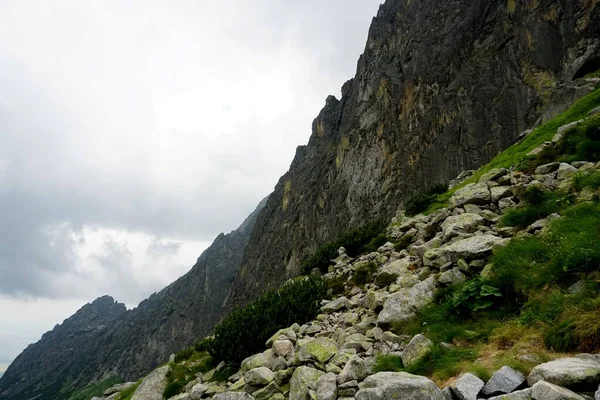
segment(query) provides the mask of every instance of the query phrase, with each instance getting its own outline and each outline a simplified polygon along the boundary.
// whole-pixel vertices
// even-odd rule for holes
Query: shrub
[[[534,222],[560,210],[569,204],[569,198],[561,196],[557,193],[546,190],[538,186],[530,186],[521,197],[527,205],[510,210],[500,218],[500,226],[512,226],[522,228],[529,226]]]
[[[365,252],[369,253],[377,251],[377,249],[389,241],[386,234],[384,233],[380,233],[365,245],[362,250]]]
[[[404,366],[401,357],[396,355],[381,355],[376,357],[375,363],[372,370],[376,373],[389,371],[392,372],[399,372],[404,370]]]
[[[177,363],[190,359],[194,353],[195,352],[193,348],[187,348],[189,349],[184,349],[180,351],[175,354],[174,362]]]
[[[175,381],[167,384],[163,392],[163,398],[168,399],[175,396],[179,394],[184,390],[185,384],[181,381]]]
[[[326,280],[325,283],[327,289],[330,290],[333,295],[338,295],[343,293],[347,279],[347,278],[342,276],[340,277],[336,277],[329,279]]]
[[[405,204],[405,212],[407,216],[413,216],[418,214],[427,210],[430,205],[436,200],[437,195],[447,192],[448,188],[448,183],[444,184],[436,184],[416,193],[407,200]]]
[[[337,240],[326,243],[318,247],[314,253],[302,261],[301,266],[301,272],[306,275],[313,269],[318,268],[325,274],[333,258],[337,257],[337,250],[341,247],[345,248],[349,256],[354,257],[360,254],[366,250],[376,249],[388,240],[382,233],[386,225],[381,220],[377,220],[348,231],[341,235]]]
[[[373,282],[373,275],[377,270],[377,264],[372,261],[368,263],[359,267],[354,273],[352,279],[352,283],[356,286],[361,286]]]
[[[597,172],[589,173],[577,174],[573,179],[573,185],[576,190],[580,191],[586,188],[590,188],[594,190],[600,188],[600,171],[595,171]]]
[[[211,348],[213,339],[212,337],[207,337],[199,341],[194,345],[194,349],[195,351],[200,353],[205,352],[209,352]]]
[[[195,353],[192,349],[192,353],[187,360],[191,360],[184,364],[173,363],[166,375],[167,380],[167,384],[164,390],[163,394],[166,399],[181,393],[187,384],[195,379],[196,379],[196,374],[200,372],[205,373],[209,371],[214,367],[212,358],[207,353]]]
[[[485,284],[483,280],[479,279],[474,279],[458,286],[452,295],[449,300],[451,310],[455,311],[456,313],[469,315],[473,312],[489,308],[493,305],[496,298],[502,296],[502,295],[499,289]]]
[[[408,248],[412,242],[413,236],[411,235],[406,235],[402,236],[394,246],[395,251],[399,252]]]
[[[233,312],[216,326],[214,330],[214,338],[211,348],[211,353],[215,358],[234,364],[238,364],[245,358],[262,350],[266,341],[280,329],[287,327],[295,323],[303,323],[315,318],[320,309],[320,301],[326,297],[326,289],[323,281],[305,277],[301,277],[287,283],[279,289],[268,292],[252,303]]]

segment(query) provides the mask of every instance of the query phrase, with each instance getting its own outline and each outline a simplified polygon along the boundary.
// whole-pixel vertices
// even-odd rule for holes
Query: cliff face
[[[101,380],[113,374],[128,380],[135,380],[168,359],[169,355],[189,346],[210,332],[213,326],[222,317],[222,308],[237,271],[257,215],[264,205],[264,200],[238,229],[228,234],[220,234],[208,249],[204,251],[190,271],[172,284],[144,301],[135,309],[127,311],[124,305],[116,303],[109,297],[103,297],[87,305],[52,331],[45,334],[39,342],[28,347],[10,366],[0,381],[0,398],[8,400],[68,398],[68,393],[60,394],[61,389],[69,382],[75,387],[83,386],[92,380]]]
[[[594,0],[540,0],[527,2],[516,0],[421,0],[388,0],[381,7],[371,26],[364,54],[360,57],[355,78],[343,84],[341,100],[329,96],[324,108],[314,122],[308,145],[299,147],[289,170],[279,181],[265,208],[259,216],[233,289],[230,308],[246,302],[268,287],[275,287],[299,271],[300,260],[322,243],[332,239],[349,228],[378,217],[391,218],[403,200],[420,188],[451,179],[461,171],[478,167],[515,141],[518,135],[541,118],[554,115],[576,97],[592,89],[584,84],[579,86],[569,83],[600,67],[600,5]]]

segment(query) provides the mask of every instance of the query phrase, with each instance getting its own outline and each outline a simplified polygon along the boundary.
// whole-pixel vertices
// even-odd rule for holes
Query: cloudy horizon
[[[307,143],[313,122],[329,94],[339,96],[342,83],[354,76],[357,59],[364,49],[369,25],[381,1],[341,0],[296,2],[267,0],[221,2],[181,1],[175,5],[156,0],[124,2],[113,0],[97,3],[71,0],[15,2],[0,1],[0,228],[0,373],[28,345],[95,298],[107,294],[131,308],[186,273],[219,233],[235,230],[288,169],[298,145]]]

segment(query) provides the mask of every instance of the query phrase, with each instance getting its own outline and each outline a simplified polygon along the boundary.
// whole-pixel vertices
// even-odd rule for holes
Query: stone
[[[336,400],[337,396],[337,389],[336,375],[333,373],[328,373],[323,375],[317,380],[316,387],[316,392],[317,400]]]
[[[563,135],[583,122],[585,120],[581,119],[583,120],[578,120],[567,124],[562,126],[557,129],[557,134]]]
[[[273,396],[277,394],[281,393],[281,389],[278,384],[274,381],[272,381],[266,386],[252,393],[252,396],[257,400],[268,400]]]
[[[230,391],[242,391],[245,386],[245,382],[243,377],[240,379],[235,381],[229,388]],[[199,398],[197,399],[193,399],[196,400],[201,399]]]
[[[532,388],[528,388],[523,390],[513,392],[509,394],[506,394],[492,397],[487,400],[531,400],[532,398]]]
[[[408,268],[412,265],[414,265],[417,260],[411,257],[407,257],[402,259],[394,261],[388,264],[381,269],[377,275],[375,279],[375,284],[380,287],[386,286],[392,283],[397,280],[400,276],[408,274],[412,275]]]
[[[255,398],[249,394],[244,392],[228,392],[224,393],[220,393],[213,396],[212,400],[254,400]]]
[[[363,359],[355,355],[354,355],[347,362],[337,378],[337,383],[342,384],[353,380],[362,381],[366,377],[367,373]]]
[[[490,190],[486,184],[477,184],[471,183],[456,191],[450,199],[449,202],[449,208],[453,209],[464,206],[466,204],[484,205],[489,203],[491,199]]]
[[[465,282],[468,278],[461,272],[459,268],[454,268],[444,272],[438,277],[438,282],[439,282],[445,285],[450,285]]]
[[[293,342],[288,339],[284,340],[277,340],[273,342],[273,350],[275,354],[284,357],[293,356],[294,354],[294,346]]]
[[[442,393],[446,400],[458,400],[458,399],[450,387],[444,387],[446,388],[442,389]]]
[[[552,162],[552,163],[545,164],[537,167],[535,170],[535,174],[538,175],[542,175],[549,174],[555,171],[559,168],[560,164],[560,163],[556,162]]]
[[[584,400],[583,397],[563,387],[550,383],[543,381],[539,381],[533,385],[532,390],[532,398],[535,400]]]
[[[314,360],[320,363],[325,363],[328,361],[337,353],[338,349],[337,343],[332,339],[324,337],[320,337],[315,339],[309,339],[305,341],[300,341],[298,344],[298,357],[301,362],[312,360]]]
[[[451,386],[454,393],[460,400],[477,400],[477,396],[478,394],[484,386],[484,382],[476,376],[470,373],[467,373],[460,376]]]
[[[484,174],[479,178],[478,183],[481,184],[486,183],[491,181],[495,181],[500,178],[504,176],[509,172],[506,168],[496,168]]]
[[[478,214],[468,213],[448,217],[442,224],[441,228],[446,239],[462,234],[475,232],[479,226],[481,226],[486,221]]]
[[[141,384],[135,391],[130,400],[163,400],[163,392],[167,383],[166,375],[171,368],[168,366],[162,366],[152,372],[142,380]]]
[[[577,168],[574,167],[566,163],[561,163],[558,169],[557,178],[559,180],[565,180],[570,177],[578,171]]]
[[[316,390],[318,379],[325,374],[324,372],[307,366],[299,366],[294,372],[290,381],[290,389],[289,400],[307,400],[310,390]]]
[[[208,390],[207,386],[201,383],[197,383],[199,384],[194,385],[189,393],[192,400],[198,400],[202,399],[202,398]]]
[[[272,349],[269,349],[264,352],[254,355],[247,358],[242,361],[240,370],[244,373],[252,369],[260,367],[265,367],[270,368],[272,363],[277,357],[274,353]]]
[[[118,384],[106,390],[102,393],[106,396],[110,396],[110,395],[115,393],[124,391],[136,385],[136,382],[128,382],[126,383]]]
[[[180,394],[170,398],[170,400],[190,400],[191,398],[189,394],[187,393],[184,393]],[[103,400],[112,400],[112,396],[110,397]]]
[[[429,304],[433,301],[435,296],[436,282],[433,276],[432,276],[418,283],[411,288],[401,290],[387,297],[382,310],[379,314],[377,320],[378,327],[387,327],[393,322],[399,322],[406,321],[415,316],[416,311],[424,306]]]
[[[504,366],[493,374],[490,380],[486,383],[481,392],[486,397],[502,394],[511,393],[526,381],[526,377],[521,373],[507,366]]]
[[[505,198],[509,197],[513,195],[512,188],[509,186],[497,186],[499,187],[494,187],[490,189],[492,202],[493,201],[495,203],[504,198]]]
[[[403,363],[405,367],[409,367],[422,358],[431,352],[434,346],[433,342],[422,334],[416,334],[411,340],[401,354],[401,358]]]
[[[541,364],[533,368],[527,379],[530,386],[532,386],[539,381],[544,381],[571,389],[587,388],[593,390],[600,382],[600,361],[576,357],[559,359]]]
[[[267,385],[274,380],[275,374],[269,369],[265,367],[259,367],[250,370],[245,373],[244,378],[246,384],[254,386],[263,386]]]
[[[364,382],[359,385],[360,389],[354,397],[358,400],[389,400],[393,399],[416,400],[446,400],[438,387],[429,379],[425,377],[414,375],[404,372],[380,372],[366,378]]]
[[[598,389],[595,393],[595,400],[600,400],[600,384],[598,388]],[[600,110],[600,107],[597,108]]]
[[[287,340],[285,339],[292,341],[294,344],[297,340],[297,334],[295,330],[291,327],[289,328],[281,329],[276,333],[269,339],[268,339],[266,343],[266,347],[271,347],[276,340]]]
[[[505,212],[508,210],[517,206],[517,203],[511,198],[506,198],[499,200],[498,205],[498,206],[501,212]]]
[[[425,253],[423,261],[426,266],[440,266],[450,262],[455,262],[462,258],[466,260],[479,259],[484,258],[491,253],[494,247],[498,245],[506,244],[509,241],[494,235],[484,234],[485,235],[474,236],[469,238],[463,239],[437,249],[430,250]]]
[[[383,306],[384,295],[380,291],[368,290],[363,298],[360,303],[362,307],[373,311],[380,310]]]
[[[349,300],[344,296],[342,296],[328,303],[321,307],[321,312],[325,313],[326,314],[330,314],[334,312],[339,311],[343,309],[348,307],[348,304]]]

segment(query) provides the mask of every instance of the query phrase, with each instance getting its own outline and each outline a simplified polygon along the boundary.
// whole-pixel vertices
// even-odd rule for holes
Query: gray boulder
[[[586,400],[581,396],[563,387],[550,383],[543,381],[538,381],[532,388],[532,398],[535,400]]]
[[[110,388],[105,390],[104,393],[105,396],[109,396],[115,393],[124,391],[136,385],[136,382],[128,382],[126,383],[118,384]]]
[[[146,378],[144,378],[140,385],[136,390],[130,400],[163,400],[163,392],[167,383],[166,375],[170,368],[167,364],[164,366],[159,368],[150,373]]]
[[[414,400],[446,400],[438,387],[428,378],[403,372],[381,372],[374,375],[367,377],[364,382],[359,385],[360,389],[354,397],[358,400],[389,400],[393,399]]]
[[[337,397],[337,389],[336,375],[331,372],[321,376],[317,381],[316,386],[316,390],[317,400],[335,400]]]
[[[511,393],[525,382],[526,380],[525,376],[521,373],[507,366],[505,366],[494,373],[490,380],[486,383],[481,392],[486,397],[502,394]]]
[[[405,275],[412,275],[408,268],[410,266],[414,264],[417,260],[411,257],[407,257],[402,259],[394,261],[384,266],[379,272],[375,279],[375,284],[380,287],[386,286],[392,283],[397,280],[400,276]]]
[[[267,385],[275,379],[275,374],[269,369],[265,367],[260,367],[249,370],[245,373],[244,378],[245,383],[249,385],[256,386],[263,386]]]
[[[207,392],[209,388],[205,385],[201,383],[197,383],[199,384],[194,385],[191,390],[190,393],[190,398],[193,400],[200,400]]]
[[[405,367],[409,367],[419,360],[425,356],[430,353],[434,346],[433,342],[422,334],[418,334],[413,337],[400,356]]]
[[[255,398],[249,394],[244,392],[227,392],[225,393],[216,394],[216,395],[211,398],[214,400],[254,400]]]
[[[463,213],[465,214],[456,215],[448,217],[442,224],[442,232],[447,239],[462,234],[475,232],[479,226],[483,225],[485,221],[480,215],[473,213]]]
[[[337,353],[338,349],[337,343],[332,339],[324,337],[319,337],[315,339],[302,340],[298,342],[298,359],[302,362],[312,360],[314,360],[320,363],[325,363]]]
[[[363,359],[355,355],[347,361],[344,367],[337,378],[338,383],[343,384],[354,380],[361,381],[367,376],[367,371]]]
[[[450,199],[449,202],[449,208],[453,209],[457,207],[461,207],[467,204],[485,205],[489,203],[491,199],[490,191],[487,185],[483,183],[479,184],[471,183],[456,191]]]
[[[513,195],[512,188],[509,186],[499,186],[497,187],[492,187],[490,190],[491,194],[491,198],[493,202],[497,202],[502,199]]]
[[[600,400],[600,384],[595,394],[595,400]],[[600,110],[600,107],[599,108]]]
[[[532,388],[528,388],[523,390],[513,392],[509,394],[504,394],[499,396],[495,396],[488,399],[489,400],[531,400],[532,398]]]
[[[484,382],[476,376],[470,373],[467,373],[460,376],[451,386],[454,393],[460,400],[477,400],[477,396],[478,394],[484,386]]]
[[[430,303],[434,300],[436,285],[435,277],[430,277],[410,288],[401,290],[387,297],[384,303],[384,307],[378,316],[377,323],[380,327],[387,327],[393,322],[400,322],[405,321],[413,317],[417,310]]]
[[[330,314],[348,307],[349,301],[346,297],[343,296],[336,299],[335,299],[321,307],[321,312],[325,313],[326,314]]]
[[[535,174],[539,175],[543,175],[551,173],[555,171],[559,168],[560,164],[560,163],[556,162],[552,162],[552,163],[545,164],[537,167],[535,170]]]
[[[459,268],[453,268],[440,274],[438,278],[438,282],[445,285],[450,285],[465,282],[467,279],[466,275],[463,274]]]
[[[325,373],[317,369],[305,366],[299,366],[294,372],[290,381],[290,389],[289,400],[306,400],[310,390],[316,390],[319,378],[325,374]]]
[[[560,359],[541,364],[533,368],[528,377],[528,382],[531,387],[539,381],[544,381],[568,388],[573,389],[585,389],[594,390],[600,382],[600,362],[591,357],[589,358],[574,357]]]
[[[570,177],[578,171],[577,168],[574,167],[566,163],[561,163],[558,169],[557,178],[559,180],[564,180]]]

